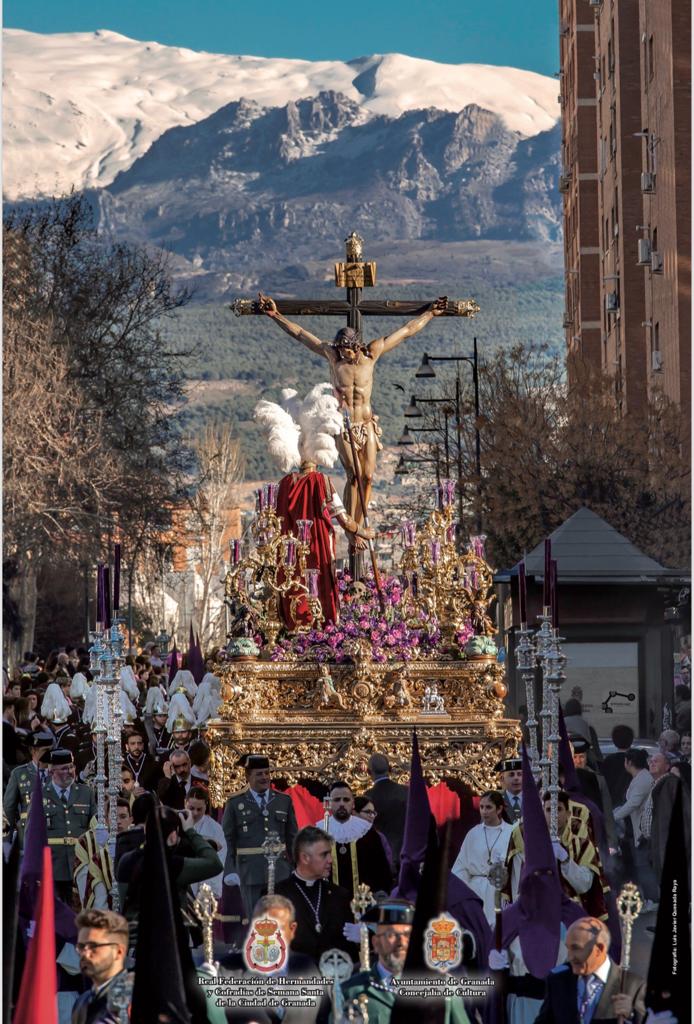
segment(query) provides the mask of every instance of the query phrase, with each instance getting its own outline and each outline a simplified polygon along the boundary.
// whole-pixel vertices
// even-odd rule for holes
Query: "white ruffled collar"
[[[371,823],[353,814],[346,822],[340,822],[331,816],[328,823],[328,832],[335,841],[343,843],[360,839],[371,829]],[[322,819],[315,823],[317,828],[324,828],[324,821]]]

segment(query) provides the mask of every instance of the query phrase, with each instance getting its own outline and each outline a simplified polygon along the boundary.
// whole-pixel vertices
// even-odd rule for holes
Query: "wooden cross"
[[[362,301],[362,288],[375,286],[376,280],[376,261],[363,261],[363,239],[353,231],[345,240],[346,248],[346,261],[334,264],[336,287],[343,287],[347,290],[345,300],[293,299],[277,299],[276,304],[278,312],[286,316],[346,316],[348,326],[362,333],[362,317],[379,316],[396,316],[412,318],[422,314],[432,307],[432,300],[396,300]],[[474,317],[479,310],[478,304],[472,299],[451,300],[446,297],[446,307],[443,315],[451,317]],[[236,315],[265,315],[258,300],[237,299],[229,305]]]

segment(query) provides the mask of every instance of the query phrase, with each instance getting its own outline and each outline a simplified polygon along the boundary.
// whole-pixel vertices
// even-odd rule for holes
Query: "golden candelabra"
[[[437,622],[449,642],[470,623],[476,636],[491,637],[496,632],[488,611],[492,601],[493,572],[483,557],[483,538],[472,538],[468,549],[461,553],[456,548],[456,525],[453,519],[454,481],[443,480],[437,489],[438,505],[422,528],[417,530],[414,523],[408,521],[403,524],[401,535],[404,551],[400,567],[408,583],[404,604],[408,624],[421,624],[422,619]]]
[[[291,619],[296,622],[299,605],[304,603],[303,621],[296,626],[295,632],[305,632],[322,625],[323,615],[318,593],[317,570],[308,567],[312,520],[298,520],[296,534],[282,532],[283,518],[276,513],[277,484],[267,484],[256,492],[256,515],[251,525],[254,548],[246,558],[240,558],[240,545],[232,546],[232,565],[225,579],[225,599],[233,605],[243,604],[251,610],[270,651],[274,647],[283,624],[280,613],[281,598],[289,598]]]

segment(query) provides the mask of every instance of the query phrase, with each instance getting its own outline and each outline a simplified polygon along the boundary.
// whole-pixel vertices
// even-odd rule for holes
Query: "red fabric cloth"
[[[57,1007],[57,983],[54,914],[54,895],[52,861],[50,849],[47,845],[43,851],[43,873],[37,904],[34,935],[29,943],[18,999],[12,1024],[58,1024]]]
[[[428,787],[428,795],[430,806],[438,827],[442,827],[449,821],[456,821],[460,818],[461,810],[459,796],[451,790],[445,782],[439,782],[435,787]]]
[[[298,783],[286,790],[292,801],[299,830],[309,825],[314,826],[316,821],[320,820],[324,813],[323,803],[305,788]]]
[[[325,623],[337,621],[338,611],[338,591],[333,559],[333,540],[334,532],[327,505],[330,496],[327,492],[326,479],[322,473],[316,471],[303,474],[297,473],[288,474],[280,480],[278,491],[277,514],[282,517],[282,534],[297,533],[296,524],[299,519],[309,519],[313,521],[307,567],[319,569],[318,592]],[[298,604],[296,621],[292,618],[290,609],[292,592],[280,601],[283,621],[289,629],[294,630],[297,624],[307,623],[308,604],[303,598]]]

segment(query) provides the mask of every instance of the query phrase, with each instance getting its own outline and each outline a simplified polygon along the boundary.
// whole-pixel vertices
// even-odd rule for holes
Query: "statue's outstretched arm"
[[[277,323],[288,334],[316,354],[326,357],[327,344],[297,324],[289,320],[279,313],[274,300],[259,292],[259,302],[264,312]]]
[[[372,343],[369,347],[372,355],[377,357],[396,347],[403,341],[419,332],[436,316],[442,315],[445,310],[446,299],[437,299],[426,312],[413,319],[389,335]]]

